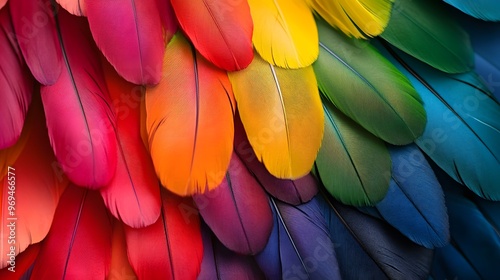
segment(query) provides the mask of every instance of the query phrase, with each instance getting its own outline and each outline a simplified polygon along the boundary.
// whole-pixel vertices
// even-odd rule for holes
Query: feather
[[[437,249],[436,251],[432,276],[437,279],[452,279],[458,277],[466,279],[495,279],[498,275],[498,265],[500,262],[500,203],[489,201],[480,198],[456,182],[441,171],[436,171],[439,180],[444,189],[446,202],[449,211],[450,219],[451,241],[447,247]]]
[[[0,0],[0,9],[4,7],[6,4],[8,0]]]
[[[107,280],[133,280],[138,279],[134,272],[129,262],[127,254],[127,248],[125,236],[124,226],[120,221],[114,220],[113,225],[111,252],[110,269]]]
[[[88,0],[56,0],[56,2],[60,4],[65,10],[74,15],[79,16],[86,16],[86,11],[88,4],[87,5]]]
[[[383,199],[388,189],[391,169],[391,160],[384,142],[368,132],[340,112],[326,100],[323,105],[325,117],[325,132],[322,145],[316,160],[316,172],[328,191],[337,199],[344,203],[357,206],[368,205],[373,205]]]
[[[458,75],[449,75],[431,68],[387,46],[387,49],[381,49],[386,57],[390,59],[411,81],[423,99],[428,116],[428,122],[424,133],[416,142],[427,155],[457,181],[462,182],[477,194],[485,198],[500,200],[500,189],[498,185],[500,178],[500,121],[500,105],[488,95],[488,91],[475,73],[471,72]]]
[[[104,63],[105,77],[116,115],[116,128],[118,155],[116,172],[109,184],[99,190],[107,207],[115,217],[131,227],[142,227],[154,224],[160,215],[160,198],[159,185],[151,158],[142,141],[140,134],[140,103],[143,93],[142,87],[129,84],[119,76],[109,64]]]
[[[323,133],[323,116],[321,110],[321,103],[312,66],[295,70],[278,68],[266,62],[257,55],[251,64],[244,70],[229,74],[237,103],[240,116],[251,145],[258,158],[266,167],[272,175],[279,178],[296,179],[309,173],[320,146]]]
[[[237,253],[244,254],[255,254],[261,251],[266,244],[272,229],[272,216],[268,201],[266,194],[257,181],[249,172],[239,157],[234,152],[224,181],[215,189],[205,193],[193,196],[194,201],[199,209],[201,216],[225,247]]]
[[[34,87],[33,80],[26,66],[20,53],[16,38],[11,36],[14,32],[8,7],[4,9],[0,10],[0,52],[2,55],[2,62],[0,65],[0,98],[2,101],[0,104],[0,135],[0,149],[4,149],[13,145],[18,141],[22,131]]]
[[[56,84],[49,86],[42,86],[41,91],[50,141],[56,156],[64,171],[72,182],[79,185],[95,189],[107,184],[113,176],[116,168],[116,138],[114,130],[114,114],[110,106],[110,101],[97,52],[94,45],[88,40],[90,36],[88,28],[84,19],[72,16],[61,9],[56,18],[64,59],[66,66]]]
[[[120,0],[116,1],[86,1],[87,15],[92,35],[97,45],[109,62],[114,66],[118,73],[128,81],[137,84],[142,84],[153,85],[159,83],[161,76],[161,63],[164,52],[164,42],[162,34],[162,24],[160,18],[160,13],[157,8],[156,0]]]
[[[426,115],[420,98],[408,79],[374,49],[369,43],[353,38],[349,38],[339,32],[332,29],[323,20],[317,20],[320,37],[320,54],[318,59],[313,65],[321,92],[338,108],[344,113],[373,134],[390,143],[400,145],[410,143],[423,133],[426,121]]]
[[[29,246],[24,252],[15,257],[15,264],[14,268],[9,270],[10,265],[0,270],[0,279],[7,280],[14,280],[25,279],[21,277],[27,274],[25,273],[30,273],[30,268],[31,268],[39,253],[40,247],[40,242]],[[29,280],[29,277],[25,278]]]
[[[451,17],[447,16],[444,5],[440,1],[428,0],[412,1],[414,0],[396,0],[395,8],[388,25],[380,36],[396,47],[435,68],[448,73],[461,73],[469,71],[473,68],[473,52],[468,35]]]
[[[372,37],[380,35],[388,23],[391,15],[392,3],[395,0],[359,0],[355,1],[347,0],[338,0],[334,1],[326,0],[307,0],[315,11],[331,25],[337,28],[350,37],[361,38]]]
[[[433,172],[420,150],[414,144],[402,147],[391,146],[389,150],[391,154],[392,164],[392,175],[389,189],[384,199],[375,206],[382,218],[411,240],[416,243],[427,248],[442,247],[446,245],[449,241],[449,222],[442,189]]]
[[[178,33],[169,44],[164,60],[164,76],[159,86],[147,90],[145,99],[147,114],[147,126],[149,147],[157,174],[164,187],[179,195],[190,195],[213,189],[219,185],[223,179],[230,161],[233,144],[234,130],[233,120],[234,108],[234,99],[231,87],[226,73],[210,64],[193,49],[182,35]]]
[[[469,15],[479,19],[490,21],[500,21],[500,7],[496,0],[445,0],[443,1],[453,6],[463,12]]]
[[[42,244],[39,255],[34,265],[31,279],[104,279],[108,273],[111,254],[111,245],[112,229],[111,218],[108,214],[101,198],[97,192],[73,185],[69,185],[60,200],[49,234]]]
[[[178,22],[176,17],[170,0],[156,0],[157,7],[160,14],[160,18],[163,26],[165,42],[167,45],[178,29]]]
[[[265,190],[274,197],[284,202],[294,205],[299,205],[312,199],[318,193],[318,187],[315,178],[310,174],[295,180],[283,179],[279,179],[270,174],[262,163],[258,161],[246,136],[239,114],[236,114],[235,119],[235,131],[234,150],[241,160]]]
[[[425,279],[430,271],[433,255],[433,251],[417,245],[383,222],[362,213],[353,208],[334,201],[326,202],[324,198],[318,197],[319,206],[327,222],[332,239],[336,245],[335,249],[342,279],[364,279],[368,275],[373,275],[373,279]]]
[[[181,198],[164,190],[161,191],[162,203],[162,210],[159,220],[151,226],[140,229],[136,229],[125,226],[125,232],[127,244],[129,260],[135,272],[139,279],[196,279],[200,271],[200,267],[203,255],[203,246],[200,231],[200,224],[197,210],[189,199],[185,198]]]
[[[256,257],[257,262],[268,279],[340,279],[339,269],[335,255],[334,246],[329,236],[327,226],[323,217],[316,199],[298,206],[292,206],[275,200],[271,198],[271,204],[274,216],[274,227],[265,249],[259,254]]]
[[[306,67],[312,64],[318,58],[318,37],[313,16],[305,1],[299,0],[248,0],[252,17],[254,24],[254,30],[252,40],[255,48],[262,58],[266,61],[274,65],[281,67],[294,69]]]
[[[27,65],[36,79],[41,83],[45,85],[51,85],[55,83],[59,77],[61,73],[63,65],[61,48],[58,43],[56,27],[54,15],[55,6],[51,5],[51,1],[41,0],[20,0],[9,2],[10,8],[16,38]]]
[[[29,113],[30,122],[27,128],[30,130],[26,145],[13,165],[5,166],[7,173],[1,180],[0,205],[0,249],[0,267],[4,267],[12,251],[16,255],[25,250],[29,245],[42,241],[49,231],[60,196],[67,184],[67,179],[59,173],[53,166],[55,158],[47,136],[47,131],[44,124],[44,118],[39,97],[35,97]],[[10,230],[11,225],[16,233],[13,236]]]
[[[202,229],[202,236],[204,251],[203,261],[202,261],[200,274],[197,279],[202,280],[225,280],[233,279],[250,280],[265,279],[264,275],[257,265],[254,259],[250,256],[246,256],[238,254],[228,249],[221,244],[207,226],[203,224]]]
[[[253,24],[248,3],[247,1],[221,0],[199,0],[193,1],[175,0],[171,0],[172,5],[180,25],[187,36],[191,41],[199,52],[209,61],[218,67],[228,71],[232,71],[244,69],[249,65],[253,58],[252,38]]]

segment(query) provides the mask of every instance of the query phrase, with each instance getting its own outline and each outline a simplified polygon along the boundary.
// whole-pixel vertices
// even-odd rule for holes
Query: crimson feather
[[[33,88],[33,80],[24,62],[20,52],[18,44],[14,36],[14,30],[11,21],[11,17],[8,7],[0,11],[0,51],[2,58],[2,62],[0,65],[0,101],[0,131],[0,150],[12,146],[19,139],[31,99]]]
[[[31,245],[22,253],[18,255],[15,259],[15,266],[14,271],[10,270],[6,267],[6,268],[0,270],[0,279],[5,280],[15,280],[22,279],[23,275],[28,272],[38,255],[40,250],[40,242],[35,244]]]
[[[60,37],[66,67],[61,73],[59,80],[54,85],[42,87],[41,92],[50,140],[56,156],[64,171],[75,184],[95,189],[107,184],[113,176],[116,168],[116,137],[113,129],[115,116],[110,107],[110,101],[97,51],[91,40],[87,24],[85,19],[73,16],[61,9],[57,17]]]
[[[125,231],[129,260],[135,272],[139,279],[196,279],[200,271],[200,267],[203,255],[203,248],[200,230],[200,223],[198,213],[190,199],[178,197],[162,188],[161,194],[162,198],[162,209],[160,217],[157,222],[147,228],[136,229],[125,226]]]
[[[221,0],[193,0],[189,1],[181,0],[171,0],[172,5],[181,27],[199,52],[208,60],[220,68],[230,71],[240,70],[246,68],[252,60],[254,55],[252,45],[253,23],[247,1]]]
[[[137,278],[128,260],[126,242],[124,228],[123,223],[117,220],[114,220],[113,224],[112,243],[111,256],[110,271],[107,280],[133,280],[137,279]]]
[[[261,251],[266,244],[272,229],[273,221],[271,210],[268,201],[267,195],[256,180],[249,172],[237,155],[233,153],[230,164],[225,178],[221,184],[213,190],[200,194],[194,195],[193,198],[204,220],[224,245],[229,249],[241,254],[255,254]]]
[[[104,279],[108,273],[111,255],[111,248],[112,228],[111,219],[98,192],[93,191],[70,184],[63,194],[59,203],[49,234],[42,244],[39,255],[34,265],[31,279]]]
[[[41,83],[45,85],[51,85],[55,83],[61,74],[63,61],[60,46],[57,38],[56,25],[53,12],[54,8],[49,0],[16,0],[9,3],[16,37],[25,60],[34,77]]]
[[[177,19],[173,10],[170,0],[156,0],[157,6],[160,14],[160,18],[163,26],[165,41],[168,45],[168,43],[175,33],[177,32],[178,28],[178,24]]]
[[[119,74],[132,83],[152,85],[156,84],[160,81],[162,66],[162,60],[164,52],[164,41],[162,35],[162,27],[160,19],[160,14],[157,8],[156,0],[118,0],[114,1],[86,1],[86,11],[93,37],[98,46],[104,55],[115,68]]]

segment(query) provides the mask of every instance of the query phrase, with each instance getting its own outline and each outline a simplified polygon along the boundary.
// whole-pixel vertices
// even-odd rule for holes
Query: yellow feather
[[[324,129],[322,107],[314,72],[311,66],[295,70],[276,67],[266,62],[256,54],[253,62],[244,70],[229,74],[241,119],[250,142],[257,156],[264,164],[271,174],[277,177],[295,179],[307,174],[311,169],[321,144]]]
[[[309,5],[331,25],[338,28],[346,34],[358,38],[374,37],[382,33],[387,25],[391,14],[392,4],[393,0],[311,0],[306,0]]]
[[[253,21],[254,21],[253,43],[258,53],[268,62],[281,67],[295,69],[305,67],[310,65],[317,59],[319,50],[318,32],[316,26],[313,16],[306,2],[302,0],[248,0]]]

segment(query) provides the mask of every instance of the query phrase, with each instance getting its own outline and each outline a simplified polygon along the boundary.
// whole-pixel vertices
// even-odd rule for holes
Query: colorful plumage
[[[500,102],[499,24],[491,21],[500,20],[500,6],[492,0],[198,0],[187,1],[171,0],[0,0],[0,279],[10,279],[390,279],[495,279],[500,261]]]

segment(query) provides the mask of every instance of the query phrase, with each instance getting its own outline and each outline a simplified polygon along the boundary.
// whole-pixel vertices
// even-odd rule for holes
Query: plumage
[[[264,273],[267,279],[287,279],[291,278],[306,279],[340,279],[339,268],[337,264],[334,248],[336,245],[331,241],[326,223],[319,208],[318,200],[314,199],[308,202],[298,206],[293,206],[275,200],[271,198],[270,202],[274,216],[274,227],[268,242],[264,250],[256,256],[257,262]]]
[[[140,103],[144,91],[142,87],[128,83],[115,72],[111,65],[104,63],[104,70],[106,82],[116,115],[117,155],[117,164],[116,173],[108,184],[99,190],[107,207],[115,217],[132,227],[142,227],[154,224],[160,215],[160,198],[159,185],[150,155],[143,144],[140,134]]]
[[[110,268],[109,273],[106,279],[109,280],[132,280],[137,278],[129,262],[127,254],[127,246],[125,236],[124,226],[119,220],[114,220],[113,225],[111,246],[111,253]]]
[[[225,178],[219,186],[213,190],[193,196],[194,201],[198,208],[203,219],[225,247],[237,253],[244,254],[253,255],[261,251],[266,244],[272,229],[272,217],[271,210],[268,203],[267,195],[255,178],[249,172],[237,154],[233,153],[229,167]]]
[[[17,256],[15,260],[15,266],[14,271],[6,269],[0,270],[0,278],[7,280],[20,280],[18,279],[24,280],[24,279],[28,280],[30,276],[26,277],[24,276],[29,273],[32,268],[32,264],[36,259],[39,253],[40,249],[40,242],[29,246],[26,250]]]
[[[252,60],[254,55],[252,45],[253,24],[248,3],[247,1],[222,0],[195,0],[191,1],[177,0],[171,0],[172,6],[182,29],[198,51],[209,61],[218,67],[228,71],[240,70],[246,68]]]
[[[100,50],[121,76],[131,83],[153,85],[158,84],[161,78],[162,60],[165,48],[160,17],[160,13],[157,8],[156,0],[120,0],[116,1],[86,1],[86,12],[93,38]]]
[[[204,251],[203,259],[200,273],[197,279],[202,280],[226,280],[235,279],[250,280],[265,279],[264,275],[256,263],[252,256],[247,256],[238,254],[228,249],[223,245],[219,241],[206,225],[202,225],[202,236]]]
[[[411,240],[416,243],[427,248],[444,247],[449,241],[449,226],[448,217],[444,200],[444,195],[440,185],[421,151],[414,144],[402,147],[397,147],[393,146],[389,148],[392,162],[392,175],[389,190],[383,200],[375,205],[376,210],[380,213],[381,217],[390,224]]]
[[[328,202],[323,198],[318,198],[318,204],[326,220],[333,243],[337,245],[335,249],[341,275],[345,279],[363,279],[368,275],[373,275],[373,279],[425,279],[431,268],[433,251],[417,245],[383,222],[362,213],[353,208],[334,201]]]
[[[443,1],[453,6],[463,12],[469,15],[483,20],[492,21],[500,21],[500,7],[495,0],[445,0]]]
[[[500,203],[489,201],[480,198],[456,182],[441,171],[437,171],[438,178],[444,189],[446,202],[450,215],[450,220],[451,242],[447,247],[437,249],[434,261],[434,268],[431,275],[437,279],[461,277],[468,279],[495,279],[498,274],[498,264],[500,260],[500,225],[499,221],[500,213]],[[470,238],[471,234],[475,238]]]
[[[42,244],[38,259],[35,261],[31,279],[104,279],[109,271],[109,263],[111,255],[111,246],[112,228],[111,219],[98,192],[83,188],[70,184],[62,195],[55,214],[54,220],[48,235]]]
[[[396,0],[395,4],[397,12],[393,12],[387,27],[380,36],[391,44],[409,54],[439,70],[449,73],[461,73],[469,71],[473,68],[473,52],[468,35],[458,24],[456,21],[447,14],[443,3],[438,3],[441,1],[427,0],[416,1],[410,0]]]
[[[2,55],[2,62],[0,65],[0,98],[2,101],[0,104],[0,128],[2,132],[0,135],[0,149],[4,149],[13,145],[20,137],[34,88],[33,80],[29,72],[21,55],[19,47],[15,37],[11,36],[14,32],[9,11],[8,6],[0,11],[0,52]]]
[[[11,250],[10,246],[14,244],[16,255],[22,252],[30,245],[42,241],[46,236],[50,229],[59,199],[68,182],[66,178],[53,166],[55,158],[48,139],[44,121],[43,111],[39,97],[34,99],[30,111],[28,130],[30,130],[26,145],[15,162],[4,167],[7,174],[1,178],[2,193],[0,191],[0,249],[0,267],[5,267]],[[9,226],[14,223],[15,235],[15,243],[13,244]]]
[[[50,1],[38,0],[20,0],[18,1],[10,1],[9,5],[12,16],[12,22],[18,43],[27,65],[33,75],[41,84],[48,85],[54,84],[60,76],[63,66],[63,62],[61,50],[57,37],[56,25],[54,15],[54,8]]]
[[[87,4],[88,0],[56,0],[56,2],[60,4],[65,10],[74,15],[79,16],[86,16],[86,14]],[[92,2],[92,1],[93,0],[89,1]]]
[[[239,116],[239,113],[235,117],[235,129],[234,150],[235,152],[260,184],[270,195],[284,202],[294,205],[299,205],[312,199],[318,193],[318,185],[314,177],[310,173],[304,176],[295,180],[283,179],[279,179],[270,174],[266,168],[257,158],[248,140]]]
[[[172,7],[171,1],[167,0],[156,0],[156,2],[163,28],[164,34],[165,43],[167,44],[178,30],[178,22]]]
[[[268,62],[279,67],[295,69],[309,66],[318,58],[318,37],[316,27],[312,13],[308,7],[306,1],[298,0],[248,0],[252,17],[254,24],[254,30],[252,39],[254,47],[263,59]]]
[[[0,0],[0,9],[4,7],[8,0]]]
[[[272,175],[279,178],[296,179],[309,173],[320,145],[323,133],[323,118],[321,110],[321,103],[312,67],[293,70],[278,68],[256,56],[251,64],[244,70],[229,74],[237,103],[239,113],[250,143],[258,158],[266,167]]]
[[[164,186],[171,191],[179,195],[190,195],[213,189],[222,182],[229,163],[232,151],[234,133],[233,116],[235,108],[232,90],[226,72],[214,67],[194,50],[179,32],[172,40],[168,46],[164,60],[164,76],[160,84],[156,87],[148,88],[145,97],[147,116],[146,124],[148,133],[149,148],[157,174]]]
[[[317,157],[315,168],[320,180],[331,194],[340,201],[346,204],[358,206],[373,205],[382,200],[386,194],[388,190],[391,171],[391,160],[384,142],[371,134],[358,125],[325,100],[323,105],[325,117],[325,132],[322,145]]]
[[[431,68],[401,53],[397,53],[391,48],[382,50],[384,54],[389,59],[408,77],[422,97],[428,116],[428,122],[424,133],[416,142],[427,155],[457,181],[462,182],[477,194],[482,197],[496,200],[500,199],[500,190],[497,185],[500,180],[500,125],[500,105],[487,94],[488,90],[473,72],[456,75],[448,75]]]
[[[58,81],[52,86],[42,86],[41,91],[42,100],[46,116],[49,137],[57,159],[66,175],[76,184],[94,189],[101,187],[109,182],[115,173],[117,157],[114,114],[110,106],[111,102],[106,86],[96,48],[90,40],[88,26],[84,19],[73,16],[61,9],[57,16],[59,37],[63,52],[65,66]]]
[[[190,199],[179,197],[162,189],[161,193],[162,201],[162,208],[160,217],[158,221],[152,225],[146,228],[136,229],[125,226],[125,233],[127,245],[127,250],[130,263],[139,279],[195,279],[199,273],[203,254],[203,249],[200,228],[200,223],[197,210]]]
[[[389,143],[400,145],[410,143],[423,133],[426,121],[426,115],[420,98],[408,79],[401,73],[387,60],[378,53],[369,43],[353,38],[349,38],[343,34],[330,28],[323,20],[317,20],[320,37],[320,54],[318,59],[313,65],[321,92],[341,111],[370,132]]]
[[[356,0],[358,1],[342,0],[333,1],[327,0],[307,0],[315,11],[331,25],[337,28],[350,37],[360,38],[373,37],[382,33],[388,22],[391,16],[391,11],[394,0]]]

